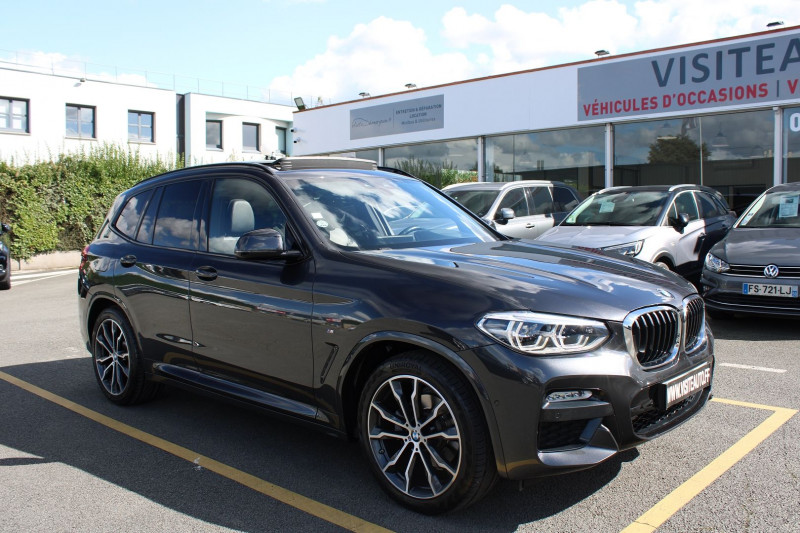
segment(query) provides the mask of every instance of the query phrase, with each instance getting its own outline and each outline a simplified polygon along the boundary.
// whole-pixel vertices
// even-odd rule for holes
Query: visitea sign
[[[708,47],[691,51],[578,68],[578,118],[582,121],[636,115],[789,100],[800,99],[800,35],[790,34],[728,45]]]
[[[350,110],[350,140],[404,133],[444,128],[444,94],[430,97]]]

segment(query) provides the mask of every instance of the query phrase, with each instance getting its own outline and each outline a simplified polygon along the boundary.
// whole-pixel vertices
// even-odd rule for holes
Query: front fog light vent
[[[585,390],[576,390],[574,391],[559,391],[550,393],[546,397],[546,401],[551,403],[572,401],[588,399],[592,397],[592,392]]]

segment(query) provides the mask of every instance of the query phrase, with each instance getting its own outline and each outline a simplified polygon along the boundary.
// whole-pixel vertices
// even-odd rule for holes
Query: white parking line
[[[721,366],[750,370],[754,370],[766,372],[779,373],[785,373],[788,371],[784,369],[778,369],[772,368],[747,365],[728,363],[717,363]]]
[[[24,284],[60,276],[68,275],[77,273],[78,269],[70,269],[72,270],[56,271],[22,274],[12,274],[12,280],[13,286],[23,285]]]

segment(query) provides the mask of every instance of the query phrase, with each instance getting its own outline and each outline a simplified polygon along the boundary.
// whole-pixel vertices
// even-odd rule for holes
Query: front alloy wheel
[[[423,379],[409,375],[400,375],[385,381],[375,393],[369,405],[368,426],[370,446],[374,458],[388,481],[399,491],[412,498],[427,499],[439,496],[452,485],[458,475],[462,459],[462,442],[458,424],[449,405],[440,392]]]
[[[498,479],[495,462],[483,412],[473,390],[464,376],[448,363],[424,351],[414,351],[388,359],[374,370],[362,388],[358,411],[360,441],[371,468],[382,488],[394,499],[417,512],[435,514],[470,505],[485,495]]]

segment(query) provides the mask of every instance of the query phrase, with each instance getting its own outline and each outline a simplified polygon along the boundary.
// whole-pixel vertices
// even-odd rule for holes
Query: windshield
[[[626,190],[595,194],[580,204],[561,224],[567,226],[599,225],[620,226],[655,226],[669,197],[669,192],[663,191],[646,191]]]
[[[800,228],[800,217],[797,210],[800,205],[800,190],[782,190],[784,191],[767,192],[755,201],[746,211],[737,223],[736,227],[759,228]]]
[[[485,217],[498,195],[498,190],[474,190],[454,189],[456,190],[443,191],[471,211],[481,217]]]
[[[412,178],[340,174],[322,176],[286,178],[286,182],[292,190],[308,217],[323,236],[336,245],[352,250],[369,250],[417,247],[445,244],[462,244],[497,240],[496,236],[462,209],[422,182]]]

